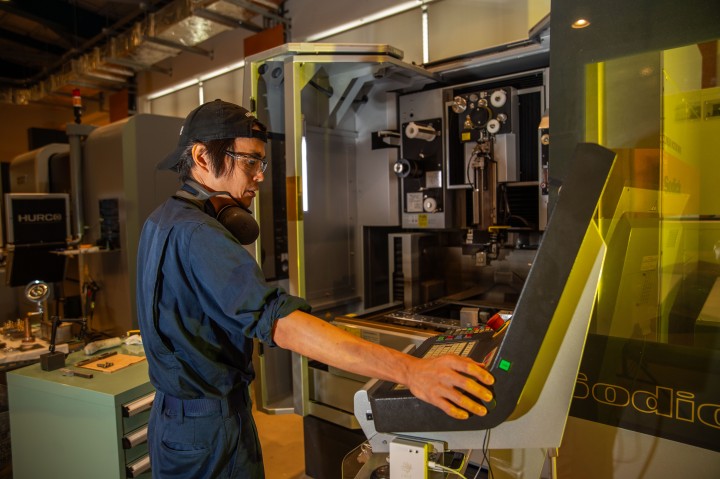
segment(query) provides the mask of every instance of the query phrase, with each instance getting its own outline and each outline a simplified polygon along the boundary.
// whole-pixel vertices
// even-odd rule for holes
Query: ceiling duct
[[[98,46],[61,66],[59,71],[27,88],[11,88],[0,90],[0,102],[19,104],[40,102],[71,105],[73,88],[82,88],[84,98],[97,96],[102,92],[118,91],[128,87],[135,74],[140,71],[155,70],[170,74],[171,70],[160,68],[157,64],[184,51],[212,58],[213,53],[198,45],[225,31],[241,28],[254,32],[260,32],[265,28],[250,21],[259,14],[273,22],[289,22],[276,14],[272,7],[279,7],[283,0],[272,0],[253,3],[249,0],[176,0],[154,13],[150,13],[141,21],[135,23],[124,32],[110,38],[104,45]]]

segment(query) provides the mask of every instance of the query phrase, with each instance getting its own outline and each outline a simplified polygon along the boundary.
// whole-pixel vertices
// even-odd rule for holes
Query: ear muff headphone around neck
[[[209,192],[203,186],[192,180],[188,179],[179,190],[175,193],[174,197],[185,200],[195,205],[204,211],[208,211],[205,207],[206,203],[211,197],[218,196],[229,196],[236,203],[233,205],[226,205],[218,211],[215,217],[242,245],[249,245],[256,241],[259,235],[259,226],[249,210],[242,206],[230,193],[225,191]]]

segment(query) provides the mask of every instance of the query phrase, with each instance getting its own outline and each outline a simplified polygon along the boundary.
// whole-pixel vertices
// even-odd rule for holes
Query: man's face
[[[259,188],[259,183],[264,181],[263,164],[265,157],[265,142],[255,138],[236,138],[232,148],[226,156],[226,161],[235,163],[232,174],[218,178],[222,186],[218,188],[230,192],[244,207],[249,208]]]

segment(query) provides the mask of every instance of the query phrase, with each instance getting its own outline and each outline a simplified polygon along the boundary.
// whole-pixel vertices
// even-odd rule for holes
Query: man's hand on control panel
[[[450,416],[457,419],[468,419],[469,413],[483,416],[487,414],[488,408],[483,402],[489,404],[493,403],[493,395],[490,387],[494,382],[494,378],[489,372],[476,362],[460,356],[450,354],[430,359],[417,359],[408,376],[408,381],[406,385],[417,398],[437,406]]]

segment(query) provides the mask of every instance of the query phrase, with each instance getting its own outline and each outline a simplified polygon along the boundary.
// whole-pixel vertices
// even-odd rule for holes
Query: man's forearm
[[[493,376],[479,364],[467,358],[450,354],[431,359],[421,359],[364,340],[306,313],[297,311],[277,321],[273,335],[275,342],[280,346],[341,369],[373,378],[387,380],[405,385],[418,398],[436,406],[452,417],[465,420],[471,414],[485,415],[488,409],[477,400],[488,401],[492,400],[492,392],[484,385],[491,385],[494,381]]]
[[[392,349],[363,340],[314,316],[302,312],[296,311],[275,323],[274,340],[280,346],[319,361],[347,371],[366,376],[406,384],[410,363],[417,359]]]

